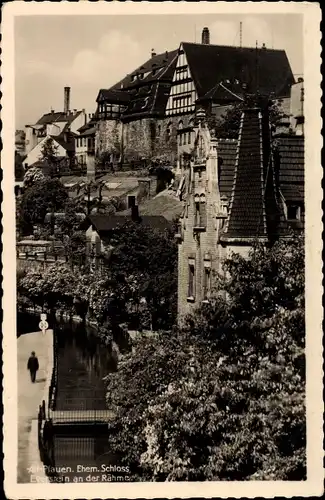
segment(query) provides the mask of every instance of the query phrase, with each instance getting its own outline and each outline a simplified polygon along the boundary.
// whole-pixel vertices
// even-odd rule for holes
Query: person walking
[[[39,368],[39,363],[34,351],[32,351],[31,355],[28,360],[27,367],[27,368],[30,372],[31,379],[32,383],[34,383],[36,378],[36,373]]]

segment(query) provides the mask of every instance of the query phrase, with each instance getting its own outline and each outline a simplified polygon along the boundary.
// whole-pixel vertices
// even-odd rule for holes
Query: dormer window
[[[131,75],[131,80],[133,83],[136,79],[136,75]]]

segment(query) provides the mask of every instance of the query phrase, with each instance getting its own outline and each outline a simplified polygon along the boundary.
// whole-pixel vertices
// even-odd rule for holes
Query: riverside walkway
[[[44,335],[40,332],[29,333],[20,336],[17,340],[18,362],[18,472],[18,482],[30,482],[30,474],[27,469],[30,467],[41,467],[38,444],[37,421],[39,406],[42,401],[48,402],[49,387],[51,379],[53,367],[53,331],[48,329]],[[27,369],[27,361],[30,355],[31,351],[35,351],[39,361],[39,369],[37,373],[36,382],[33,384],[30,379],[30,375]],[[38,472],[39,477],[42,474]]]

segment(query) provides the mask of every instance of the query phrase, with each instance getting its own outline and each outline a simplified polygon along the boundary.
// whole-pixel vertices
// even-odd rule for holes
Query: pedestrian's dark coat
[[[32,372],[36,372],[39,368],[39,365],[38,358],[34,356],[31,356],[28,360],[27,368]]]

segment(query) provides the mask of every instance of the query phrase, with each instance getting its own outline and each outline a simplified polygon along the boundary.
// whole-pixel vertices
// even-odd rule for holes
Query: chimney
[[[138,205],[135,205],[135,204],[131,206],[131,217],[132,221],[137,222],[141,221],[140,220],[139,213],[139,209]]]
[[[202,33],[202,44],[209,45],[210,43],[210,35],[208,27],[204,27]]]
[[[264,42],[262,45],[262,49],[264,49],[265,51],[266,47],[265,43]]]
[[[151,57],[154,57],[158,54],[154,51],[156,50],[152,48],[151,51]]]
[[[70,110],[70,92],[71,88],[69,87],[64,87],[64,113],[67,114]]]

